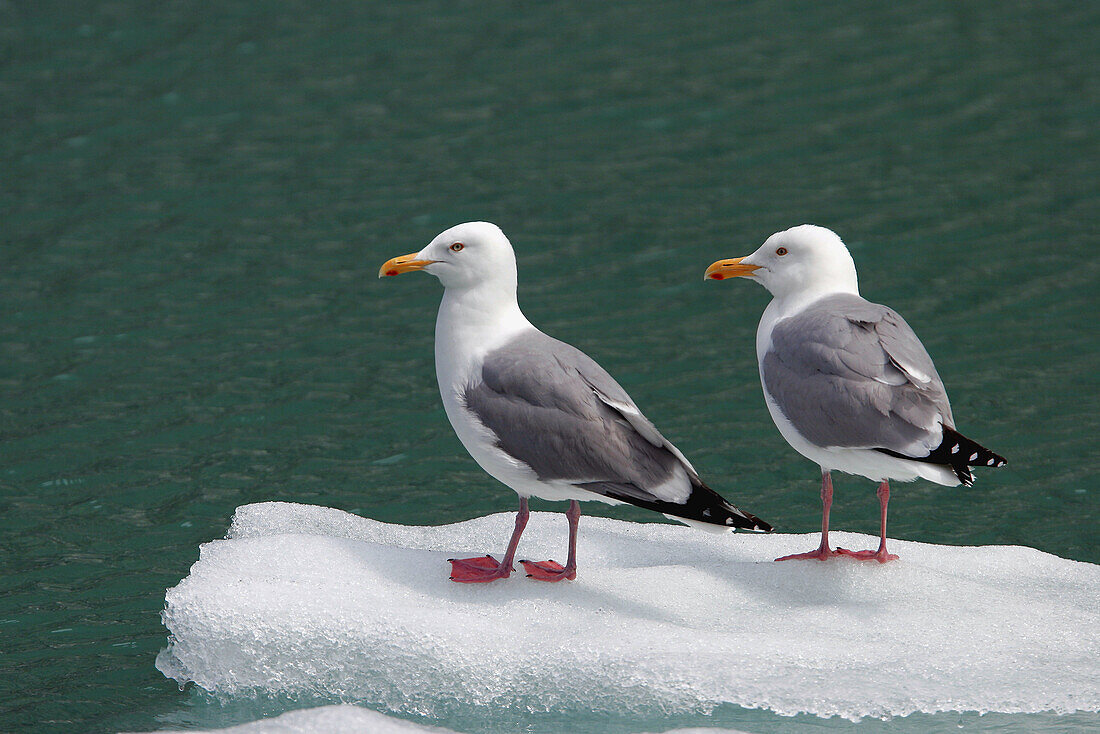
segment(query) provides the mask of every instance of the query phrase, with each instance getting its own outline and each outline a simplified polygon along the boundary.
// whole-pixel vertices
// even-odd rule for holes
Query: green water
[[[703,283],[702,271],[714,259],[747,254],[775,230],[808,221],[832,227],[850,243],[866,297],[897,307],[921,335],[947,384],[960,429],[1009,458],[1009,468],[983,473],[972,490],[917,483],[895,488],[891,536],[947,544],[1026,544],[1064,557],[1100,563],[1097,338],[1100,5],[1084,2],[729,3],[404,2],[143,3],[117,2],[0,3],[0,731],[73,732],[237,723],[306,702],[218,702],[192,690],[182,693],[152,667],[166,634],[158,619],[165,589],[185,576],[200,543],[223,535],[235,506],[256,501],[289,500],[337,507],[389,522],[440,524],[513,508],[514,495],[482,474],[453,436],[436,393],[431,342],[440,286],[427,276],[376,281],[382,260],[418,249],[445,226],[473,218],[499,222],[517,246],[523,306],[533,323],[597,357],[717,489],[787,533],[818,528],[817,471],[784,443],[768,417],[757,381],[753,334],[767,294],[751,283]],[[717,716],[614,723],[623,732],[715,723],[767,731],[885,727],[730,709]],[[909,717],[908,729],[1062,730],[1100,727],[1100,715]],[[878,515],[871,482],[838,476],[834,527],[874,533]],[[601,731],[600,722],[529,721],[533,730]],[[654,522],[643,510],[585,507],[590,512]],[[474,732],[487,722],[442,722]]]

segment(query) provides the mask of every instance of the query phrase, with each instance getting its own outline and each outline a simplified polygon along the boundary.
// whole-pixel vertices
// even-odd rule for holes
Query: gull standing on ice
[[[659,432],[612,377],[584,353],[539,331],[522,315],[517,298],[517,267],[511,243],[495,224],[472,221],[445,230],[420,252],[388,260],[380,269],[379,278],[422,269],[439,279],[445,290],[436,321],[435,358],[438,383],[446,414],[464,447],[485,471],[517,492],[520,500],[514,531],[501,562],[490,556],[451,560],[453,581],[486,582],[509,576],[519,540],[529,517],[528,499],[531,495],[550,500],[570,500],[568,563],[520,561],[532,578],[547,581],[575,578],[579,500],[599,500],[613,504],[628,503],[653,510],[689,524],[724,529],[772,530],[770,525],[738,509],[704,484],[683,454]]]
[[[773,235],[755,252],[746,257],[717,261],[707,268],[705,278],[747,277],[760,283],[774,295],[759,323],[756,345],[762,386],[768,409],[781,434],[794,449],[821,466],[823,512],[821,542],[817,550],[776,559],[819,559],[841,554],[882,563],[898,558],[886,551],[886,522],[890,479],[910,481],[919,477],[947,486],[972,485],[971,466],[1004,467],[1006,460],[957,432],[944,386],[925,348],[907,323],[894,310],[859,297],[855,264],[841,239],[829,229],[803,224]],[[881,536],[878,551],[830,550],[828,539],[829,513],[832,500],[832,469],[880,481]]]

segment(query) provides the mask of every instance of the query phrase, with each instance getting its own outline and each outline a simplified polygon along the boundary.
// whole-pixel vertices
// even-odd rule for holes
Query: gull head
[[[744,277],[759,282],[777,298],[813,292],[829,293],[838,292],[858,294],[857,277],[854,263],[845,245],[835,233],[824,227],[804,224],[773,234],[755,252],[745,257],[717,261],[708,267],[705,273],[705,279],[721,280],[734,277]]]
[[[450,228],[439,234],[425,247],[418,252],[390,259],[380,268],[379,277],[393,276],[417,270],[422,270],[437,277],[447,290],[501,289],[515,293],[517,281],[517,271],[514,251],[508,239],[497,225],[486,222],[467,222]]]

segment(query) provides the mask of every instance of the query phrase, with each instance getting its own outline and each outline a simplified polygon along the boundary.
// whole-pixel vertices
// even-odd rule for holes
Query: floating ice
[[[344,704],[327,706],[291,711],[274,717],[262,719],[245,724],[212,730],[186,730],[187,734],[362,734],[366,732],[373,734],[455,734],[452,730],[421,725],[388,716],[353,705]],[[161,730],[155,734],[183,734],[183,732]]]
[[[1022,713],[1100,711],[1100,566],[1071,561],[1020,546],[950,547],[891,540],[902,561],[884,565],[844,559],[774,563],[770,559],[811,547],[816,535],[714,535],[679,526],[582,517],[577,581],[546,585],[519,574],[488,585],[461,585],[448,581],[448,556],[500,551],[512,529],[513,515],[500,514],[442,527],[392,526],[327,508],[268,502],[238,508],[227,539],[204,544],[188,577],[167,593],[163,621],[172,634],[156,665],[165,675],[221,695],[263,693],[328,697],[393,712],[443,718],[498,707],[530,711],[659,714],[703,712],[725,703],[786,713],[853,718],[947,711]],[[534,513],[522,542],[520,557],[562,560],[567,527],[561,514]],[[834,541],[849,548],[874,547],[877,538],[835,532]]]
[[[353,705],[344,704],[318,707],[298,710],[236,726],[211,730],[162,730],[146,734],[230,734],[365,734],[457,734],[449,729],[422,725],[391,717]],[[675,729],[665,734],[745,734],[737,730],[711,728]]]

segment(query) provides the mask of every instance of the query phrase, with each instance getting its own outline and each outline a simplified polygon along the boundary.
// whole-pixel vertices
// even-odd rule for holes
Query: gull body
[[[911,481],[920,477],[947,486],[972,483],[971,466],[1004,466],[1005,460],[957,432],[946,391],[930,357],[908,324],[893,309],[866,301],[859,294],[855,264],[839,236],[825,228],[803,224],[773,235],[750,256],[712,263],[704,276],[715,280],[739,276],[758,281],[774,295],[760,319],[755,346],[765,400],[775,424],[791,447],[821,467],[823,508],[822,541],[817,551],[786,558],[825,558],[840,554],[884,562],[897,557],[886,552],[886,511],[889,498],[889,480]],[[878,552],[831,550],[828,545],[828,521],[834,469],[880,482],[881,537]]]
[[[515,550],[528,517],[528,497],[569,501],[570,544],[567,563],[521,561],[531,577],[551,581],[575,577],[575,544],[580,500],[636,504],[689,524],[724,530],[739,527],[770,531],[769,525],[731,505],[704,484],[684,455],[658,432],[614,379],[584,353],[537,330],[522,313],[517,300],[517,270],[513,247],[498,226],[484,222],[470,222],[445,230],[420,252],[393,259],[381,266],[380,277],[421,269],[437,277],[445,288],[436,321],[435,358],[438,385],[447,416],[463,446],[486,472],[517,492],[521,500],[516,527],[502,562],[489,557],[452,560],[452,580],[479,583],[509,576]]]

